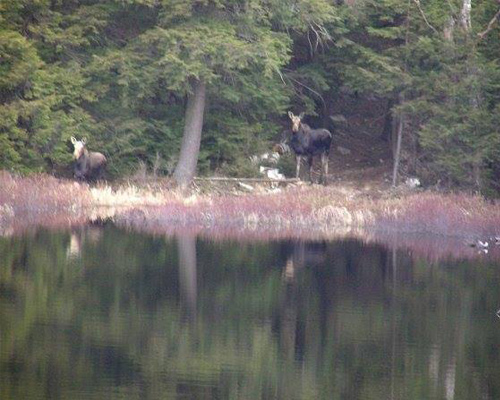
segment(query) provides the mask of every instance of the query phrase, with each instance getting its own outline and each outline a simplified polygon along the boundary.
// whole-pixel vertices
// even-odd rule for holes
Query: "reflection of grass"
[[[179,227],[260,230],[279,232],[303,230],[322,233],[343,230],[374,228],[388,231],[430,233],[452,236],[497,234],[500,223],[500,205],[487,202],[478,196],[424,192],[393,196],[386,194],[370,195],[361,190],[338,186],[297,185],[273,191],[257,189],[251,193],[214,189],[202,193],[194,191],[190,196],[184,196],[174,190],[156,185],[139,186],[130,184],[113,187],[106,185],[90,186],[42,175],[25,178],[18,178],[4,172],[0,174],[0,230],[5,233],[8,227],[37,224],[51,225],[81,222],[89,218],[99,218],[99,209],[106,209],[105,217],[113,216],[120,223],[139,228],[170,229],[174,226]]]

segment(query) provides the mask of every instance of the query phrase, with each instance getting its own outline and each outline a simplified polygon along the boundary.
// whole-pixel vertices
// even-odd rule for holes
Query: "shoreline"
[[[119,227],[157,234],[170,234],[181,231],[197,233],[204,236],[246,238],[324,240],[343,237],[364,238],[377,238],[418,235],[429,237],[431,242],[443,239],[454,241],[475,240],[497,236],[500,232],[500,203],[490,202],[479,196],[462,193],[439,193],[430,191],[402,192],[378,190],[369,192],[339,184],[327,186],[296,184],[276,190],[263,188],[255,193],[214,188],[197,189],[185,196],[163,184],[148,184],[142,187],[131,183],[91,186],[67,180],[60,180],[47,175],[35,175],[28,177],[16,177],[6,172],[0,172],[0,236],[16,235],[34,227],[68,228],[111,221]]]

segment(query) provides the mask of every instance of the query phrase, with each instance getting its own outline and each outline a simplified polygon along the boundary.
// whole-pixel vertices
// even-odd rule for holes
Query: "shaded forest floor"
[[[386,191],[390,189],[392,166],[392,162],[388,144],[380,139],[371,137],[370,134],[362,133],[357,135],[341,136],[335,138],[334,148],[330,160],[329,166],[330,178],[329,183],[335,185],[340,185],[365,191],[375,194],[381,191]]]

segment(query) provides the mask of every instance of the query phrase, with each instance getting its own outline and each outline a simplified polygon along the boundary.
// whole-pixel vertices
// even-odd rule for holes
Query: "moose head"
[[[75,159],[79,159],[82,155],[84,153],[86,142],[86,137],[79,141],[75,137],[71,137],[71,143],[73,144],[74,148],[73,155]]]
[[[294,115],[290,110],[288,113],[288,115],[292,121],[292,131],[294,132],[298,132],[299,129],[301,124],[301,120],[302,120],[305,114],[302,111],[298,116]]]

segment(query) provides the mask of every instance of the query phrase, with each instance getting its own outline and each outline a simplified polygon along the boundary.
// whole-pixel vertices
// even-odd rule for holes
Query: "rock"
[[[410,177],[406,179],[405,184],[408,188],[413,189],[414,189],[420,186],[421,184],[419,179],[415,177]]]
[[[262,163],[265,163],[275,165],[278,163],[281,156],[279,152],[274,151],[272,152],[267,152],[260,155],[253,155],[249,157],[252,165],[258,165]]]
[[[342,155],[346,156],[344,155],[349,155],[351,154],[351,150],[350,150],[346,148],[341,146],[337,146],[337,149]]]
[[[267,178],[277,180],[284,180],[285,178],[286,177],[282,174],[278,172],[280,171],[276,168],[270,168],[262,166],[260,168],[260,173],[267,177]]]
[[[334,123],[339,123],[346,124],[347,122],[347,120],[344,115],[340,114],[335,114],[337,115],[332,115],[329,117],[332,121]]]

